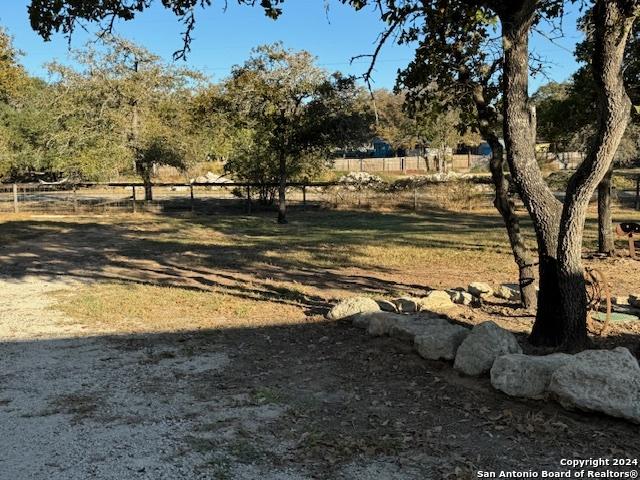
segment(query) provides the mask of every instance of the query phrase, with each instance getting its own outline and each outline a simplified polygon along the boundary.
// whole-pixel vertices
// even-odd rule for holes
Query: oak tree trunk
[[[557,265],[557,247],[561,206],[545,182],[538,165],[535,154],[536,125],[535,110],[529,103],[528,90],[529,63],[528,40],[529,31],[535,15],[535,2],[523,2],[519,9],[510,2],[500,14],[503,29],[502,34],[504,51],[503,84],[504,131],[507,159],[513,178],[522,199],[532,219],[536,235],[539,260],[539,288],[536,318],[530,338],[531,342],[537,345],[559,345],[562,340],[561,328],[562,322],[562,311],[558,286]]]
[[[145,194],[145,201],[149,202],[153,200],[152,184],[150,178],[149,180],[145,180],[145,186],[144,184]]]
[[[520,231],[520,225],[513,200],[509,195],[509,184],[504,172],[505,163],[504,158],[504,150],[498,136],[493,129],[498,120],[494,110],[489,107],[483,86],[479,84],[473,89],[473,97],[479,121],[479,131],[486,140],[491,148],[492,153],[489,164],[495,191],[494,205],[503,218],[515,262],[519,270],[519,282],[521,301],[522,306],[527,309],[531,308],[535,305],[536,295],[534,280],[534,263],[531,256],[527,250],[523,237]]]
[[[611,208],[612,201],[611,196],[613,166],[613,162],[611,166],[598,186],[597,192],[598,200],[598,251],[611,257],[615,252],[614,238],[612,226],[613,222]]]
[[[279,173],[278,196],[279,201],[278,204],[278,224],[287,224],[286,213],[286,184],[287,180],[286,169],[286,157],[283,151],[282,153],[281,151],[279,161]]]
[[[634,17],[624,10],[632,3],[613,0],[598,0],[594,7],[594,42],[593,71],[599,94],[598,103],[598,124],[594,142],[586,157],[569,180],[562,213],[558,250],[559,277],[563,314],[564,345],[569,349],[578,349],[588,344],[586,322],[588,311],[582,257],[582,238],[585,219],[589,202],[596,188],[608,172],[630,117],[631,103],[624,86],[622,73],[626,42]]]
[[[608,170],[628,122],[631,105],[623,85],[622,72],[624,53],[628,35],[639,8],[639,1],[597,0],[594,9],[593,19],[595,24],[593,70],[599,92],[598,113],[598,126],[592,148],[569,181],[562,209],[545,182],[535,160],[535,110],[530,108],[528,94],[528,34],[535,16],[538,2],[523,0],[519,2],[503,2],[499,14],[503,29],[504,65],[503,71],[504,125],[508,162],[516,184],[533,221],[538,243],[540,284],[536,319],[530,339],[531,343],[558,346],[571,350],[578,350],[588,345],[586,322],[587,318],[587,302],[584,273],[581,257],[584,222],[590,198]]]
[[[144,164],[139,167],[144,186],[145,197],[145,201],[148,202],[152,201],[153,199],[152,181],[151,166],[146,164]]]
[[[536,299],[534,268],[534,263],[526,247],[520,228],[519,220],[515,212],[515,206],[513,200],[509,195],[509,185],[504,173],[504,158],[502,145],[495,134],[488,137],[488,142],[492,150],[492,155],[490,159],[490,168],[495,189],[494,205],[501,215],[504,221],[513,255],[519,270],[519,286],[522,306],[527,309],[531,308],[535,305]]]

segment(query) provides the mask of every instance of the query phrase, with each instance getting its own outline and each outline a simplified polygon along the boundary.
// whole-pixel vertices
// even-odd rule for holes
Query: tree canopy
[[[224,84],[228,111],[235,120],[235,125],[240,133],[225,168],[244,180],[266,184],[293,178],[312,177],[328,165],[330,150],[351,143],[360,144],[370,139],[369,126],[372,120],[362,100],[363,94],[353,80],[336,73],[331,75],[315,65],[315,58],[307,52],[286,50],[281,44],[259,46],[244,64],[234,68],[230,77]],[[273,199],[273,189],[266,187],[261,190],[261,200],[266,201]]]

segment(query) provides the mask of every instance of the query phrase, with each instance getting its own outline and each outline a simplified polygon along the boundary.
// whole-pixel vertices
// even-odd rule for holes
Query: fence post
[[[251,213],[251,206],[252,208],[251,201],[251,187],[249,186],[247,186],[247,194],[246,207],[247,213]]]
[[[77,185],[73,184],[72,191],[73,209],[74,213],[77,213],[77,197],[76,186]]]
[[[306,198],[306,184],[303,184],[302,188],[303,202],[303,207],[307,208],[306,207],[306,203],[307,205]]]
[[[636,187],[635,204],[635,208],[636,210],[640,210],[640,177],[639,175],[636,179]]]
[[[132,185],[132,209],[133,213],[136,213],[137,209],[136,202],[136,189],[135,185]]]
[[[190,184],[189,189],[190,187],[190,202],[191,212],[194,212],[195,210],[195,206],[194,191],[193,184]]]
[[[14,213],[18,213],[19,210],[18,205],[18,188],[16,183],[14,183],[13,186],[13,195],[14,209]]]

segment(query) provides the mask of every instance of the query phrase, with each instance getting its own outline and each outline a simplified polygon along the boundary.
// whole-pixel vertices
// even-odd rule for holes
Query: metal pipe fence
[[[94,212],[196,210],[200,208],[208,208],[218,205],[233,206],[249,209],[256,201],[258,188],[266,187],[276,188],[278,184],[262,184],[242,182],[208,183],[152,183],[153,200],[146,201],[144,183],[127,182],[89,183],[78,183],[49,184],[45,183],[0,184],[0,213],[79,213]],[[287,184],[288,190],[288,201],[292,203],[307,203],[308,189],[313,187],[320,188],[337,184],[329,182],[291,182]]]
[[[50,213],[54,214],[128,212],[212,211],[221,208],[229,207],[250,212],[258,207],[258,190],[264,187],[276,188],[277,184],[262,184],[242,182],[194,183],[156,183],[152,184],[153,200],[146,202],[144,184],[139,182],[112,182],[108,183],[76,183],[50,184],[42,183],[0,184],[0,213]],[[480,178],[472,180],[452,181],[429,181],[417,186],[408,185],[396,190],[335,182],[287,182],[287,202],[292,206],[310,203],[335,208],[348,208],[417,209],[429,207],[472,209],[491,205],[493,190],[489,178]],[[628,208],[640,209],[640,175],[633,173],[634,189],[616,192],[617,203]]]

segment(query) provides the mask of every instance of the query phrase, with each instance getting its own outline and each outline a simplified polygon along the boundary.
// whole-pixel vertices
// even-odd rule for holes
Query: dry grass
[[[85,324],[91,324],[104,330],[116,332],[120,334],[139,332],[151,333],[160,332],[190,331],[194,330],[270,326],[299,322],[305,318],[303,308],[291,305],[281,306],[276,310],[268,301],[263,301],[237,298],[223,293],[197,291],[178,288],[139,284],[118,284],[106,283],[71,291],[64,291],[56,293],[58,300],[57,308],[61,310],[67,315],[80,321]]]
[[[317,320],[335,299],[358,293],[378,297],[425,292],[424,288],[455,288],[479,279],[490,283],[515,282],[517,275],[502,222],[493,209],[459,212],[435,209],[417,212],[392,212],[319,210],[291,212],[291,224],[278,226],[270,212],[247,216],[234,213],[174,216],[148,214],[97,216],[6,216],[0,219],[3,244],[0,260],[13,276],[40,275],[66,276],[79,281],[79,288],[57,294],[58,307],[70,317],[97,328],[115,332],[151,332],[283,324]],[[602,267],[614,283],[613,294],[631,293],[639,278],[628,270],[630,260],[619,259]],[[594,250],[597,236],[594,212],[590,213],[585,238],[585,251]],[[615,211],[614,220],[640,220],[640,212]],[[522,226],[530,246],[534,245],[532,231],[527,221]]]

